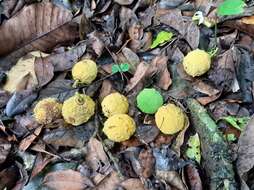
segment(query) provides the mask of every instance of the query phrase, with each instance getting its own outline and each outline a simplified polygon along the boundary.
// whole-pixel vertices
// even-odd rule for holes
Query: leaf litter
[[[231,0],[213,2],[205,0],[183,1],[135,1],[107,0],[89,1],[84,0],[24,1],[0,1],[0,87],[0,189],[69,189],[78,190],[85,189],[128,190],[133,188],[138,190],[163,189],[197,190],[206,189],[216,190],[253,189],[253,127],[254,66],[253,13],[253,1]],[[153,113],[144,113],[138,105],[137,95],[145,88],[154,88],[163,99],[162,105]],[[61,113],[63,105],[68,112],[48,123],[41,123],[35,118],[42,117],[46,118],[56,111],[54,106],[47,104],[35,113],[35,106],[47,98],[52,98],[59,103]],[[143,103],[147,108],[162,104],[154,98],[145,98]],[[205,61],[199,60],[206,60],[207,71],[195,77],[188,75],[190,68],[198,74]],[[90,59],[97,64],[93,67],[87,63],[74,72],[74,65]],[[109,95],[119,93],[109,104],[101,104]],[[191,59],[185,58],[194,50],[204,52]],[[66,104],[74,96],[75,105]],[[181,127],[179,132],[171,132],[176,126]],[[173,110],[168,107],[173,104],[179,109]],[[80,125],[74,126],[76,120],[82,121]],[[163,118],[162,124],[158,118]]]

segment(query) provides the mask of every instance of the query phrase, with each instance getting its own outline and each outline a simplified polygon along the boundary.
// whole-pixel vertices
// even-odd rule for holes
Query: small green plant
[[[125,72],[129,71],[130,66],[129,65],[128,63],[122,63],[120,64],[116,64],[112,65],[112,74],[114,74],[118,72]]]

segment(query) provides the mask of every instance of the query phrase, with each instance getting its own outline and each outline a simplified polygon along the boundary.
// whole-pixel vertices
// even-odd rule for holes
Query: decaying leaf
[[[253,137],[252,137],[254,133],[254,118],[252,117],[247,125],[245,129],[242,133],[239,139],[238,144],[239,147],[238,152],[237,166],[238,174],[240,175],[242,183],[242,188],[245,189],[249,189],[246,183],[248,175],[248,172],[253,168],[254,158],[252,155],[254,154],[254,144]]]
[[[45,187],[47,187],[54,190],[82,190],[88,187],[92,187],[94,186],[91,180],[86,177],[81,175],[82,174],[78,172],[73,170],[63,170],[65,171],[60,171],[52,172],[46,175],[43,181],[42,185]]]
[[[197,190],[201,190],[203,189],[202,185],[202,181],[201,180],[200,175],[197,168],[194,165],[190,164],[186,166],[186,173],[188,181],[189,187],[190,189]]]
[[[135,178],[131,178],[126,180],[125,180],[120,183],[120,186],[124,188],[126,190],[134,190],[132,189],[139,190],[143,190],[145,189],[143,184],[142,184],[141,180]]]
[[[145,178],[149,178],[152,174],[154,171],[155,158],[153,157],[152,150],[144,150],[142,151],[141,151],[139,155],[139,159],[142,169],[142,176]]]
[[[9,142],[3,138],[0,138],[0,164],[2,164],[6,159],[6,158],[8,155],[10,151],[12,146],[10,142]]]
[[[35,72],[35,66],[34,61],[35,63],[35,58],[32,54],[32,56],[27,58],[22,58],[18,61],[16,65],[12,67],[10,71],[7,74],[7,81],[3,88],[7,91],[12,92],[16,91],[16,92],[27,89],[27,88],[31,88],[35,87],[38,83],[37,78]]]
[[[73,127],[63,126],[62,128],[58,128],[47,132],[44,134],[43,140],[47,143],[60,146],[78,147],[82,147],[83,146],[85,142],[87,142],[94,132],[94,122],[92,121],[87,123],[86,123],[83,125],[77,127]]]
[[[175,171],[166,171],[156,170],[156,175],[158,178],[163,180],[173,186],[180,190],[187,190],[187,187],[186,187],[181,179],[179,174]]]
[[[40,126],[28,136],[21,141],[19,145],[19,150],[24,151],[29,147],[32,143],[39,135],[40,134],[43,127],[44,126]]]
[[[33,90],[23,90],[25,91],[15,92],[9,100],[6,106],[6,107],[5,111],[7,116],[12,117],[18,114],[22,113],[34,102],[37,97],[37,93],[32,91]]]
[[[72,16],[71,12],[62,8],[58,7],[51,3],[40,3],[36,3],[28,6],[24,8],[17,14],[0,26],[0,33],[2,34],[0,38],[0,44],[6,44],[0,47],[0,54],[1,56],[9,54],[13,52],[17,55],[23,55],[28,52],[35,50],[39,50],[45,52],[49,51],[57,45],[72,41],[78,36],[78,32],[76,28],[71,23]],[[1,61],[0,64],[2,68],[8,68],[9,65]],[[5,43],[7,39],[9,43]]]

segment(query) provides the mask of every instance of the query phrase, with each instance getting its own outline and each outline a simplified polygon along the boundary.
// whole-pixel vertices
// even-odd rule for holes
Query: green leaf
[[[187,143],[188,147],[189,146],[186,151],[186,155],[188,158],[196,160],[199,164],[201,160],[200,144],[200,140],[198,134],[196,133],[195,135],[191,136],[190,137]]]
[[[244,12],[244,9],[243,9],[245,6],[246,5],[243,0],[225,0],[224,2],[220,4],[217,10],[218,15],[220,16],[224,16],[235,15],[240,14]]]
[[[151,47],[152,48],[154,48],[165,43],[170,41],[172,39],[173,35],[173,34],[172,32],[162,31],[160,32],[159,32],[152,44]]]
[[[128,63],[123,63],[119,64],[116,64],[112,65],[112,74],[119,72],[125,72],[129,71],[129,70],[130,67]]]
[[[223,117],[219,119],[225,121],[228,123],[233,127],[241,131],[243,131],[243,130],[247,124],[250,118],[251,117],[242,117],[226,116],[228,117]]]
[[[236,134],[228,134],[223,136],[225,137],[227,141],[232,142],[236,141],[237,139],[235,135]]]

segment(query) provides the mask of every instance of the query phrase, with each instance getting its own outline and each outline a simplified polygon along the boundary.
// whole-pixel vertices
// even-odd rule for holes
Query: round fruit
[[[104,124],[103,132],[105,133],[108,138],[109,139],[115,142],[120,142],[128,140],[135,132],[136,128],[135,122],[134,121],[129,115],[125,114],[116,114],[108,118]]]
[[[163,105],[163,98],[159,92],[156,89],[152,88],[145,88],[138,94],[137,99],[137,105],[140,110],[145,113],[149,114],[153,114],[157,111],[159,107]]]
[[[118,93],[114,93],[110,94],[104,98],[101,104],[103,113],[106,117],[110,117],[116,114],[124,114],[128,112],[129,104],[127,98],[121,94],[117,92]]]
[[[210,69],[211,61],[210,55],[206,52],[202,50],[198,49],[197,49],[190,52],[184,57],[183,64],[184,69],[186,72],[188,74],[193,77],[198,76],[200,76],[204,74]]]
[[[48,124],[61,117],[61,114],[62,104],[57,101],[56,99],[52,98],[46,98],[44,99],[39,101],[36,105],[33,111],[34,111],[34,116],[37,122],[41,124]]]
[[[76,93],[75,95],[64,101],[62,109],[62,114],[66,122],[75,126],[81,125],[82,124],[86,122],[90,119],[90,117],[94,115],[95,107],[95,102],[89,96],[82,94]]]
[[[184,113],[180,108],[173,104],[168,104],[159,108],[155,115],[155,121],[157,126],[163,134],[174,134],[178,132],[184,128],[185,124],[185,119],[186,117]]]

